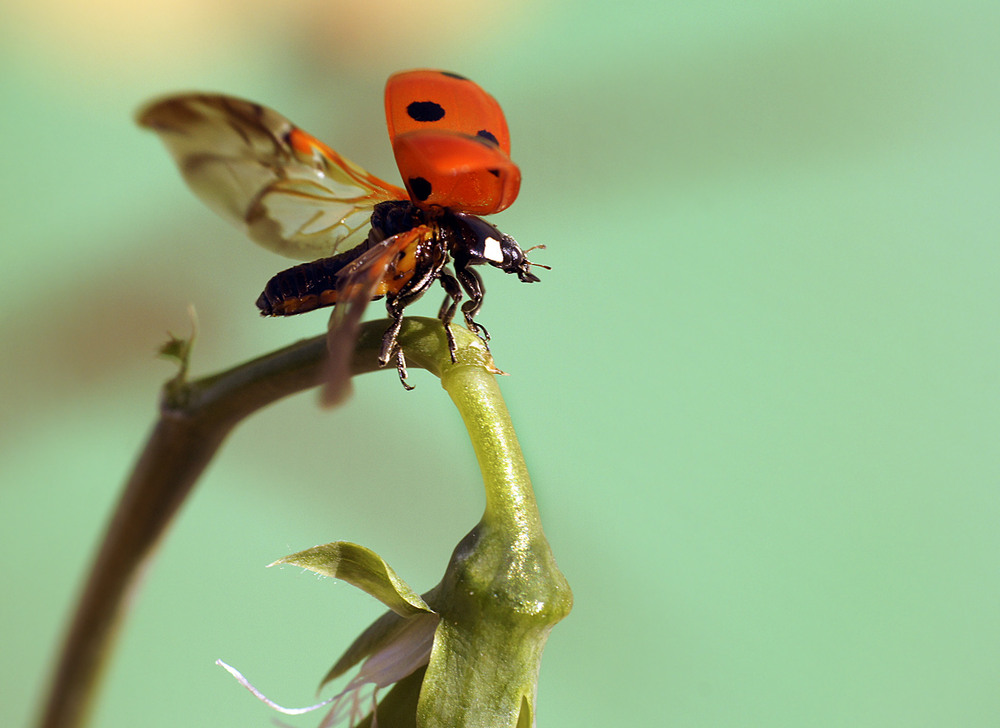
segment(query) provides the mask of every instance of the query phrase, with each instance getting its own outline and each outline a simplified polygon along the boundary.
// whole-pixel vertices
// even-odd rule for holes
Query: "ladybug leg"
[[[470,299],[462,305],[461,309],[469,329],[479,336],[484,344],[488,344],[490,337],[488,332],[484,326],[476,322],[474,318],[482,307],[484,294],[484,286],[481,278],[476,271],[467,267],[455,270],[459,280]]]
[[[416,387],[407,383],[407,371],[404,354],[401,348],[397,346],[396,351],[397,364],[396,365],[398,375],[401,383],[405,390],[410,391]]]
[[[378,361],[381,366],[385,366],[395,355],[399,376],[404,387],[408,390],[414,388],[406,382],[406,368],[404,354],[398,343],[398,337],[406,307],[421,297],[424,293],[442,273],[442,269],[447,261],[445,257],[427,259],[421,258],[418,251],[418,274],[412,278],[395,293],[386,293],[386,308],[392,323],[384,333]]]
[[[411,390],[415,387],[407,383],[407,371],[404,354],[397,341],[402,322],[403,314],[407,302],[398,296],[387,296],[386,307],[392,321],[389,327],[383,335],[382,345],[378,359],[380,366],[385,366],[395,355],[396,361],[396,367],[401,383],[406,390]]]
[[[385,366],[398,350],[397,338],[401,327],[403,312],[405,307],[398,296],[392,295],[386,295],[386,308],[392,323],[384,334],[378,360],[380,366]]]
[[[455,364],[457,347],[451,327],[451,323],[454,317],[457,307],[463,296],[461,287],[458,280],[447,271],[442,271],[439,280],[447,295],[439,311],[438,317],[444,325],[447,337],[451,361]]]

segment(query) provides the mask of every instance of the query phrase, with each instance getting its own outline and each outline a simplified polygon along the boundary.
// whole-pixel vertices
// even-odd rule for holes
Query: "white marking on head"
[[[500,242],[493,237],[487,237],[484,241],[483,257],[488,260],[498,263],[502,263],[504,258]]]

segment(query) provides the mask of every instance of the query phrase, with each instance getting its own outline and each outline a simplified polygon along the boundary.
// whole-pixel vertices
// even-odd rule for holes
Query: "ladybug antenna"
[[[546,245],[542,244],[538,244],[526,249],[523,251],[525,255],[531,251],[537,249],[546,249]],[[539,267],[547,270],[551,270],[551,266],[535,263],[525,260],[526,264],[529,266]]]

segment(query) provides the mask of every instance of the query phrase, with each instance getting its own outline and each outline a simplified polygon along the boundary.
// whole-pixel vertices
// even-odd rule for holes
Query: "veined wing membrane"
[[[372,209],[378,202],[408,199],[405,191],[372,175],[347,160],[273,110],[251,102],[223,95],[185,94],[155,101],[139,112],[138,123],[156,132],[170,151],[190,188],[212,209],[244,230],[253,241],[281,255],[311,261],[352,247],[365,239]]]
[[[327,338],[328,355],[324,387],[321,398],[324,405],[331,406],[344,400],[350,391],[351,362],[362,316],[369,302],[377,296],[386,294],[392,286],[388,278],[395,270],[395,263],[404,252],[408,252],[411,260],[416,253],[417,243],[432,233],[431,228],[421,225],[410,230],[385,239],[374,246],[340,272],[338,288],[341,297],[331,316]],[[408,276],[402,272],[394,283],[402,284]]]

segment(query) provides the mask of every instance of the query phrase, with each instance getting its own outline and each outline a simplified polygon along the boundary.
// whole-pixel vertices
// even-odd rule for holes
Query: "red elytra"
[[[395,73],[386,81],[385,102],[389,140],[394,142],[397,136],[410,131],[436,129],[492,139],[506,156],[510,155],[510,138],[506,119],[498,102],[474,82],[456,74],[437,70],[421,69]]]
[[[439,206],[476,215],[489,215],[507,208],[516,199],[520,184],[520,172],[517,166],[506,157],[494,146],[479,138],[451,132],[416,131],[398,135],[393,144],[396,160],[411,200],[421,207]]]
[[[520,184],[520,169],[509,159],[510,143],[508,127],[499,104],[476,84],[460,76],[439,71],[417,70],[395,74],[387,81],[385,96],[387,124],[397,165],[412,202],[425,209],[437,206],[478,215],[492,214],[507,208],[516,199]]]

